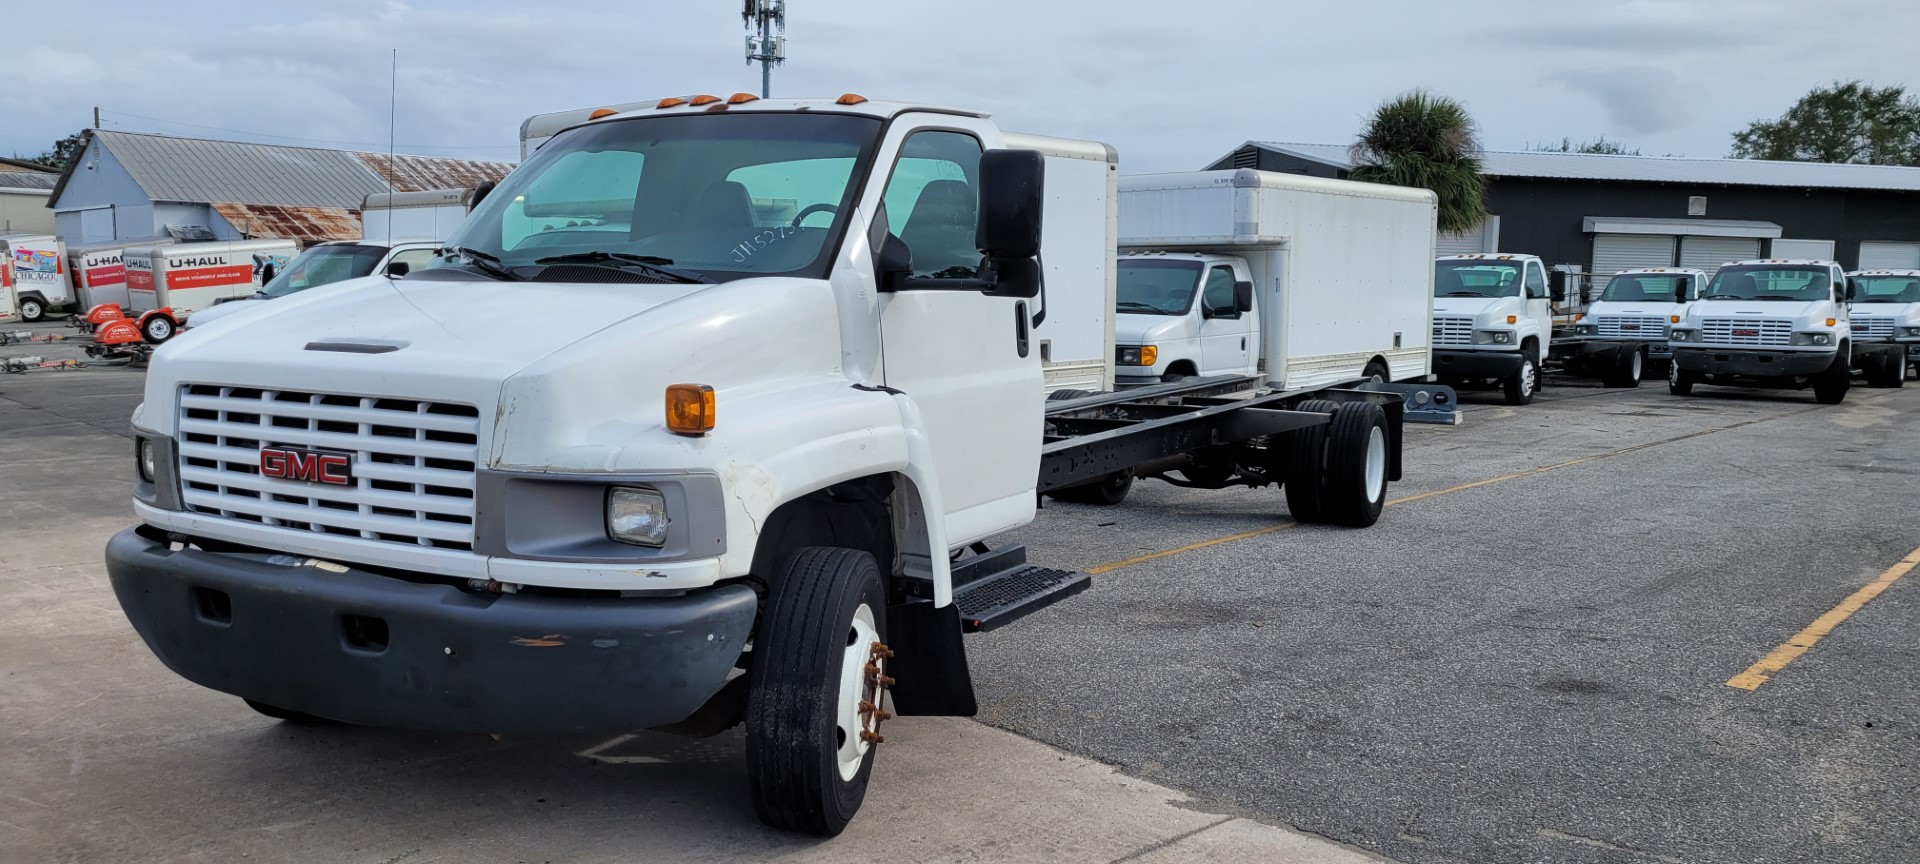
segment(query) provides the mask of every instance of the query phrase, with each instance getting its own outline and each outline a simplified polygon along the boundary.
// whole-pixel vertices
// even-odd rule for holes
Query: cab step
[[[1082,572],[1059,570],[1026,563],[1025,546],[1013,545],[957,562],[953,568],[953,598],[965,632],[984,632],[998,628],[1090,587],[1091,575]]]

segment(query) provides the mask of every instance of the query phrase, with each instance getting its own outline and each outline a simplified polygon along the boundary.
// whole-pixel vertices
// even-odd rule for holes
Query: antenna
[[[756,62],[762,63],[762,98],[770,97],[771,67],[783,64],[785,57],[785,0],[742,0],[742,17],[749,34],[746,38],[746,60],[749,66]],[[776,30],[783,35],[775,35]]]
[[[390,67],[390,104],[388,161],[386,167],[386,177],[389,195],[388,201],[389,215],[387,222],[387,232],[386,245],[391,249],[393,242],[392,234],[393,230],[391,215],[391,207],[394,194],[395,128],[397,113],[397,48],[393,48]],[[365,217],[363,212],[363,225]]]

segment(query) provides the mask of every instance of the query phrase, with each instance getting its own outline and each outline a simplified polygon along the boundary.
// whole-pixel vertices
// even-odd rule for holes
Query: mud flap
[[[917,599],[889,606],[887,614],[887,644],[894,652],[888,672],[896,680],[889,690],[898,716],[974,716],[978,709],[967,662],[959,611],[955,603],[935,609],[931,601]]]

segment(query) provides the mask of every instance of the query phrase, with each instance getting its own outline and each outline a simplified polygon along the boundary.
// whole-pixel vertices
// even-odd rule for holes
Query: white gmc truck
[[[1893,342],[1867,342],[1854,337],[1850,320],[1856,286],[1832,260],[1768,259],[1731,263],[1717,270],[1699,302],[1694,303],[1668,333],[1674,356],[1669,369],[1669,390],[1676,395],[1689,395],[1698,384],[1791,389],[1812,388],[1817,402],[1837,405],[1846,399],[1855,367],[1866,369],[1872,386],[1898,386],[1885,378],[1892,370],[1904,377],[1904,346]]]
[[[634,110],[594,112],[554,135],[476,206],[435,265],[398,280],[376,275],[293,296],[187,333],[156,350],[135,418],[138,524],[112,539],[105,554],[115,594],[144,642],[175,672],[281,719],[472,732],[544,733],[653,728],[708,735],[744,721],[752,802],[770,825],[835,835],[861,806],[884,721],[894,714],[971,715],[976,708],[961,634],[996,627],[1088,586],[1087,575],[1029,565],[1020,547],[986,548],[985,539],[1033,520],[1040,494],[1125,472],[1191,469],[1197,451],[1242,485],[1288,484],[1298,520],[1371,525],[1400,469],[1402,407],[1414,385],[1283,391],[1254,385],[1230,398],[1169,385],[1047,402],[1043,350],[1061,327],[1098,327],[1111,358],[1114,155],[1101,145],[1005,134],[983,113],[862,99],[762,100],[739,94],[666,99]],[[1055,271],[1055,243],[1088,243],[1101,260]]]

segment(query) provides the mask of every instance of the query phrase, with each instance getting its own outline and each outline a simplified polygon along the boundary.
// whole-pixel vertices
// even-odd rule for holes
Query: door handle
[[[1246,339],[1243,335],[1240,340],[1240,350],[1245,351],[1247,346]]]
[[[1015,306],[1015,325],[1017,354],[1021,358],[1025,358],[1029,355],[1030,347],[1029,320],[1027,306],[1024,301],[1018,301]]]

